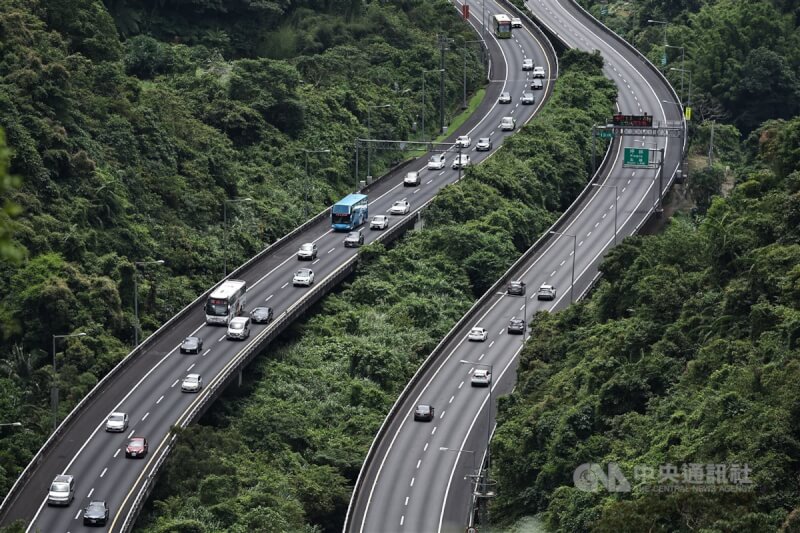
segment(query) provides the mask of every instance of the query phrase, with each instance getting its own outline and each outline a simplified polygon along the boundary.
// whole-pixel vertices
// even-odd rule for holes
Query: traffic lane
[[[434,456],[441,445],[450,448],[452,444],[441,440],[443,434],[445,439],[461,442],[461,435],[466,433],[468,424],[473,422],[462,420],[459,413],[471,413],[479,410],[481,400],[477,400],[469,381],[474,365],[460,363],[461,359],[475,360],[487,364],[504,363],[503,352],[509,345],[521,345],[521,336],[511,336],[511,340],[505,339],[505,325],[500,331],[491,331],[486,342],[471,342],[463,340],[459,346],[442,365],[427,386],[418,403],[429,403],[435,407],[436,418],[431,423],[413,422],[413,412],[407,412],[406,416],[410,425],[397,435],[393,449],[397,451],[386,459],[386,479],[397,481],[381,483],[385,487],[390,487],[389,495],[379,489],[375,495],[377,522],[387,517],[377,512],[386,510],[379,502],[385,501],[393,509],[408,507],[408,519],[405,515],[389,517],[389,525],[410,519],[409,530],[429,530],[437,525],[442,503],[441,497],[447,477],[442,477],[441,464],[446,462],[445,469],[456,459],[430,457],[430,450],[434,449]],[[500,317],[507,318],[520,315],[516,310],[520,302],[507,299],[505,304],[494,309],[493,313]],[[394,488],[408,486],[410,492],[416,482],[420,488],[415,491],[419,498],[407,493],[411,501],[404,500],[401,507]],[[420,425],[432,425],[430,437],[415,426]],[[416,450],[428,454],[424,464],[414,455]],[[495,322],[497,317],[487,315],[484,320]],[[504,302],[501,295],[497,303]],[[436,523],[430,521],[435,515]],[[487,427],[481,432],[486,435]],[[392,506],[391,499],[396,500]]]

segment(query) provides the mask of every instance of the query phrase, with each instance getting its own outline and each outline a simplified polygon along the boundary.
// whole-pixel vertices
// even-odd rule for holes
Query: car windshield
[[[96,503],[92,502],[94,503],[90,503],[87,509],[89,511],[99,512],[103,512],[104,511],[104,507],[102,503]]]
[[[110,415],[108,420],[112,422],[121,422],[124,420],[124,416],[119,414],[114,414]]]
[[[243,329],[243,324],[239,322],[233,322],[230,324],[230,328],[235,330],[242,329]]]
[[[301,245],[300,249],[304,251],[309,251],[313,249],[313,245],[311,244],[305,244]]]
[[[185,339],[184,343],[189,344],[194,344],[196,341],[197,340],[191,337],[189,337]]]
[[[133,439],[129,442],[129,446],[135,447],[142,446],[143,444],[143,439]]]
[[[300,270],[295,274],[298,276],[307,276],[308,274],[308,272],[304,270]]]
[[[185,378],[185,381],[188,383],[196,383],[198,380],[198,378],[194,376],[189,376]]]
[[[65,492],[69,490],[69,486],[67,483],[63,483],[59,482],[60,483],[53,483],[51,486],[50,490],[54,492]]]

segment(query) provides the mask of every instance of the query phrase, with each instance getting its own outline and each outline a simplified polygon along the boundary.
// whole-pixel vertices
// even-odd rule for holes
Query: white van
[[[228,339],[239,339],[243,340],[249,337],[251,324],[250,318],[246,317],[234,317],[229,323],[226,335]]]
[[[436,170],[443,169],[446,164],[446,157],[444,153],[436,153],[431,156],[427,164],[427,168],[430,170]]]
[[[508,116],[502,118],[500,125],[500,129],[503,131],[511,131],[515,129],[515,118]]]
[[[47,501],[48,505],[70,505],[74,497],[74,483],[73,476],[69,475],[57,475],[51,484],[49,489]]]

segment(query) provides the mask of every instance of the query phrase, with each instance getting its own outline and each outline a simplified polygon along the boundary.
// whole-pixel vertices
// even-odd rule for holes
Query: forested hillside
[[[459,66],[447,71],[447,116],[461,105],[463,41],[474,37],[447,0],[387,2],[339,1],[200,1],[0,0],[0,124],[9,150],[0,150],[0,401],[3,421],[24,421],[24,429],[0,429],[0,494],[5,492],[53,427],[48,403],[53,382],[51,336],[86,331],[87,337],[58,340],[57,349],[60,418],[130,349],[133,339],[134,261],[162,259],[165,265],[139,268],[139,312],[145,336],[223,276],[223,253],[234,266],[353,188],[353,138],[366,136],[367,106],[389,104],[393,107],[371,111],[372,135],[402,139],[420,135],[421,71],[439,67],[437,32],[454,39],[444,61]],[[482,81],[483,71],[475,45],[467,49],[470,91]],[[375,154],[372,173],[379,174],[396,155]],[[223,201],[239,197],[253,201],[228,204],[229,228],[223,228]],[[438,87],[426,99],[428,117],[436,116]],[[330,150],[330,154],[310,154],[307,175],[304,150]]]
[[[248,380],[243,390],[229,392],[203,420],[180,434],[177,446],[137,527],[150,532],[340,531],[352,488],[371,440],[393,402],[422,361],[462,314],[552,222],[582,188],[589,171],[591,148],[587,141],[592,125],[610,115],[617,90],[602,74],[600,57],[570,51],[560,62],[561,72],[552,98],[533,122],[508,139],[494,157],[468,170],[462,181],[443,190],[424,213],[424,229],[412,232],[392,250],[375,244],[363,248],[357,275],[337,294],[327,296],[309,317],[247,370]]]
[[[800,420],[798,416],[800,363],[800,120],[798,113],[798,7],[792,3],[727,1],[608,3],[607,21],[640,45],[657,65],[663,50],[663,25],[647,26],[647,19],[668,20],[668,44],[686,46],[686,67],[693,75],[694,120],[691,125],[690,168],[686,191],[696,204],[690,213],[675,217],[662,235],[629,238],[609,253],[601,268],[604,277],[588,300],[557,314],[537,314],[529,343],[522,352],[516,391],[501,400],[493,454],[499,494],[491,514],[507,526],[520,516],[539,515],[552,531],[796,531],[800,501]],[[630,488],[612,474],[608,490],[598,472],[608,474],[610,462],[618,465]],[[680,50],[669,49],[669,64],[680,68]],[[579,466],[593,463],[601,469],[582,472]],[[678,88],[680,72],[667,71]],[[599,1],[591,9],[601,18]]]

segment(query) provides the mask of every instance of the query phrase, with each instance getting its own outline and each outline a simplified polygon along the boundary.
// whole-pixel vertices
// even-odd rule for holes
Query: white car
[[[250,333],[250,319],[246,317],[235,317],[230,320],[227,331],[226,336],[229,339],[238,339],[243,340],[249,337]]]
[[[527,71],[534,70],[534,64],[533,59],[523,59],[522,68],[523,71]]]
[[[512,99],[510,92],[502,92],[499,97],[498,102],[498,103],[503,104],[507,104],[511,103]]]
[[[463,168],[470,165],[471,163],[469,155],[465,154],[460,155],[455,157],[451,166],[453,170]]]
[[[471,329],[468,335],[468,341],[484,342],[488,337],[488,333],[485,328],[476,326]]]
[[[531,105],[535,103],[535,97],[533,93],[526,91],[522,93],[521,99],[521,103],[524,105]]]
[[[471,387],[485,387],[491,385],[491,374],[488,370],[484,369],[476,369],[473,374],[471,378]]]
[[[403,186],[416,186],[420,185],[421,181],[419,173],[415,171],[409,171],[406,175],[403,181]]]
[[[546,300],[551,301],[555,299],[557,295],[557,291],[555,287],[547,284],[542,284],[537,293],[537,300]]]
[[[375,215],[372,219],[370,223],[370,229],[387,229],[389,221],[389,217],[385,215]]]
[[[545,78],[546,76],[544,68],[542,66],[538,66],[533,68],[533,72],[532,74],[533,78]]]
[[[201,376],[197,373],[193,373],[187,375],[182,382],[181,387],[182,392],[199,392],[203,385],[203,381]]]
[[[127,414],[122,412],[113,412],[108,416],[106,424],[105,430],[109,432],[124,432],[128,427],[129,422],[129,418]]]
[[[514,131],[516,122],[513,117],[508,116],[502,118],[500,125],[500,129],[503,131]]]
[[[479,138],[476,144],[476,151],[490,151],[492,148],[492,140],[488,137],[482,137],[484,138]]]
[[[429,159],[427,166],[427,170],[436,170],[443,169],[446,164],[446,155],[442,153],[438,153],[432,155]]]
[[[410,210],[410,205],[408,201],[404,200],[401,200],[394,202],[390,209],[390,214],[397,215],[403,215],[407,214]]]
[[[312,270],[308,268],[302,268],[294,273],[292,282],[293,286],[311,286],[314,281],[314,274]]]
[[[471,144],[471,140],[469,136],[465,135],[461,136],[460,136],[456,139],[455,143],[457,147],[459,146],[463,148],[468,148]]]
[[[511,27],[514,28],[520,28],[522,27],[522,23],[521,19],[516,17],[512,17],[511,20]]]

